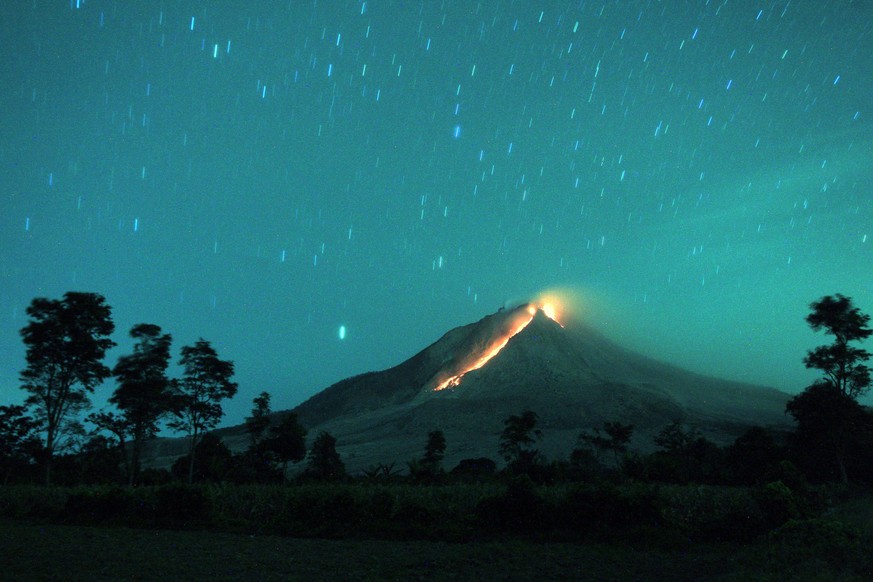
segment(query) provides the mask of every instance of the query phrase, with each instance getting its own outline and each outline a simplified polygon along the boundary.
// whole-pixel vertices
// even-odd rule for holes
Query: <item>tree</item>
[[[284,480],[288,462],[298,462],[304,459],[306,455],[305,439],[308,431],[299,424],[297,415],[293,413],[288,413],[279,424],[270,429],[268,438],[263,443],[264,447],[282,466],[282,474]]]
[[[223,415],[221,401],[234,396],[237,391],[237,384],[231,380],[234,373],[233,362],[219,359],[217,354],[208,341],[200,339],[192,346],[182,347],[182,356],[179,363],[183,368],[182,378],[175,382],[171,410],[175,418],[167,424],[174,430],[187,433],[190,438],[188,481],[193,482],[196,455],[195,449],[203,433],[215,427]]]
[[[133,326],[129,335],[138,341],[134,347],[134,353],[120,357],[112,372],[118,382],[118,386],[109,400],[121,411],[121,418],[132,441],[130,460],[128,468],[128,483],[134,485],[140,472],[140,460],[143,447],[146,441],[157,434],[157,421],[168,412],[170,404],[170,381],[165,374],[169,363],[172,338],[169,334],[162,334],[160,326],[144,323]]]
[[[422,461],[422,463],[426,469],[433,473],[438,472],[441,468],[441,464],[444,457],[446,446],[446,440],[443,432],[439,430],[434,430],[429,433],[424,455]]]
[[[726,460],[734,483],[747,486],[760,485],[777,480],[773,477],[777,474],[779,463],[782,459],[782,453],[768,430],[758,426],[753,426],[735,440],[733,444],[726,450]]]
[[[868,391],[871,383],[870,370],[865,364],[870,355],[866,350],[849,345],[850,342],[862,341],[870,336],[873,332],[868,326],[871,316],[861,313],[858,308],[853,306],[851,298],[838,294],[834,296],[826,296],[810,305],[812,312],[805,319],[814,331],[824,330],[826,334],[835,336],[832,345],[821,346],[809,351],[804,359],[805,367],[821,370],[825,377],[825,381],[831,384],[845,395],[855,400]]]
[[[829,382],[818,382],[810,386],[787,402],[786,409],[797,421],[797,427],[792,439],[794,451],[800,451],[801,463],[821,477],[830,478],[836,476],[845,484],[849,479],[848,465],[854,448],[868,439],[871,428],[870,414],[856,401]],[[822,470],[826,467],[830,467],[832,471]]]
[[[675,420],[665,427],[655,436],[654,441],[657,446],[665,453],[679,457],[684,457],[688,452],[690,446],[695,440],[701,436],[697,429],[685,429],[681,421]]]
[[[649,470],[653,479],[672,482],[683,483],[691,481],[701,483],[718,481],[723,464],[723,452],[719,447],[707,439],[695,428],[685,428],[681,421],[676,420],[662,429],[654,439],[660,450],[650,457]]]
[[[336,438],[327,432],[322,432],[316,437],[309,454],[309,458],[307,467],[305,471],[305,475],[313,478],[325,480],[333,480],[340,479],[346,475],[344,465],[336,449]]]
[[[22,388],[29,393],[26,404],[35,408],[37,418],[45,429],[44,459],[46,484],[50,484],[52,460],[65,425],[69,418],[89,407],[88,394],[110,374],[109,368],[102,363],[106,351],[116,344],[108,338],[114,330],[110,308],[100,294],[67,291],[62,300],[35,298],[26,311],[31,320],[21,331],[26,350],[26,367],[21,373]]]
[[[26,407],[17,405],[0,406],[0,466],[3,472],[3,484],[7,483],[15,469],[26,465],[32,455],[38,448],[38,439],[37,435],[38,423],[31,417],[26,415]]]
[[[171,467],[171,474],[177,479],[183,479],[188,478],[189,482],[195,482],[205,481],[218,482],[223,481],[230,471],[232,464],[232,454],[229,449],[218,436],[211,432],[203,434],[194,451],[194,455],[197,459],[193,476],[190,472],[191,462],[187,455],[177,459]]]
[[[597,451],[612,451],[616,467],[620,465],[620,456],[627,452],[628,445],[631,439],[634,429],[634,425],[623,425],[618,422],[604,422],[602,431],[606,433],[605,437],[601,434],[600,429],[595,428],[593,433],[581,433],[578,440],[587,444]]]
[[[126,440],[130,432],[130,427],[128,421],[123,417],[110,411],[102,411],[88,415],[86,420],[96,426],[98,430],[103,430],[112,434],[116,440],[116,445],[120,455],[125,474],[130,478],[131,474],[129,456],[127,452]]]
[[[268,392],[263,392],[253,399],[253,407],[250,416],[245,418],[245,427],[251,439],[250,449],[255,450],[258,446],[265,431],[269,426],[270,422],[269,416],[271,412],[270,404],[271,396]]]
[[[869,352],[849,344],[867,339],[873,332],[868,326],[870,318],[853,305],[851,298],[838,294],[834,296],[827,296],[809,305],[812,311],[805,319],[814,331],[824,330],[826,334],[835,336],[832,345],[821,346],[809,351],[803,361],[807,367],[820,370],[824,377],[787,402],[786,409],[797,421],[797,429],[794,436],[795,444],[800,446],[807,456],[824,451],[834,464],[841,480],[848,482],[847,462],[855,445],[866,438],[870,428],[870,417],[856,400],[869,390],[871,382],[870,371],[865,363],[870,356]]]
[[[538,418],[537,414],[527,409],[520,415],[513,415],[504,420],[504,428],[501,434],[499,444],[499,452],[510,466],[519,469],[529,468],[535,463],[539,455],[538,451],[533,446],[542,436],[542,432],[537,428]]]

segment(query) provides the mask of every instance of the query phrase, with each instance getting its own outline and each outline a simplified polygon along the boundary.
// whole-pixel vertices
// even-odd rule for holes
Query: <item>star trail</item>
[[[174,336],[174,352],[202,336],[236,364],[240,393],[226,408],[228,422],[239,422],[259,392],[270,391],[275,409],[289,408],[342,377],[398,364],[453,327],[475,321],[509,302],[557,286],[577,289],[585,318],[621,344],[696,371],[799,392],[812,377],[800,361],[807,348],[823,342],[803,322],[810,302],[831,293],[849,294],[863,311],[873,312],[873,8],[866,2],[731,1],[439,2],[423,1],[151,2],[33,0],[0,5],[2,105],[0,112],[0,403],[19,402],[26,306],[36,296],[59,298],[67,290],[101,292],[115,311],[117,356],[129,349],[125,333],[137,322],[156,323]],[[93,398],[99,406],[113,389],[106,383]]]

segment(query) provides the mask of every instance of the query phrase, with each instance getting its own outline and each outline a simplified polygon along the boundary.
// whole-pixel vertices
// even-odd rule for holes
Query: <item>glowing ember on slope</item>
[[[560,325],[556,318],[556,312],[554,307],[551,303],[537,304],[531,303],[522,311],[512,323],[508,331],[494,340],[484,351],[481,356],[459,373],[448,378],[436,386],[433,390],[438,391],[454,387],[459,385],[464,375],[471,371],[481,368],[504,348],[511,338],[521,332],[533,319],[538,310],[542,310],[545,315]]]

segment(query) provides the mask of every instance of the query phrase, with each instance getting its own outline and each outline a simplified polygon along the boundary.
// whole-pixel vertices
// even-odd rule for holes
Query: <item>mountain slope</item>
[[[653,436],[674,419],[698,426],[708,438],[726,445],[750,425],[786,425],[784,407],[789,396],[776,390],[703,376],[651,359],[618,346],[601,335],[579,324],[566,330],[542,312],[523,306],[492,314],[475,323],[456,328],[402,364],[382,372],[372,372],[336,383],[294,409],[312,434],[325,429],[337,437],[350,469],[380,462],[404,461],[421,454],[429,430],[442,429],[448,438],[446,465],[468,456],[496,456],[497,442],[504,418],[529,408],[538,413],[545,436],[541,449],[553,456],[567,456],[581,431],[601,426],[604,420],[635,424],[634,446],[650,450]],[[477,369],[464,371],[504,340],[506,345]],[[435,390],[448,379],[460,375],[456,386]],[[529,320],[518,330],[519,320]]]

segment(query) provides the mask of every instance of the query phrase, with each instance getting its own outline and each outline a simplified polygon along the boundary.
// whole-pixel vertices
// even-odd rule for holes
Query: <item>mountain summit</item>
[[[724,445],[752,425],[786,425],[784,410],[788,395],[774,389],[718,379],[689,372],[624,349],[583,324],[561,326],[548,306],[531,303],[493,313],[474,323],[455,328],[405,362],[384,371],[371,372],[343,380],[318,393],[294,409],[312,436],[323,429],[337,437],[339,448],[350,469],[394,461],[403,462],[421,454],[430,430],[443,430],[447,439],[446,467],[465,457],[487,456],[495,458],[503,420],[528,408],[538,414],[544,435],[540,449],[550,457],[567,457],[581,431],[601,427],[606,420],[635,425],[634,447],[650,450],[653,436],[676,419],[699,428],[707,438]]]

